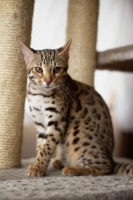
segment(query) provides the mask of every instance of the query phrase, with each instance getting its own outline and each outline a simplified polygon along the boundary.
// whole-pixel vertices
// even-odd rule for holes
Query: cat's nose
[[[51,85],[49,84],[53,81],[50,79],[45,79],[46,84],[49,85]]]

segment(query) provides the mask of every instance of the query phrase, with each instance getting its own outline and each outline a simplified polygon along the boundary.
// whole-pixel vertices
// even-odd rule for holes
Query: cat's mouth
[[[45,90],[48,90],[46,91],[51,90],[52,90],[58,87],[54,84],[53,83],[48,85],[44,84],[38,84],[32,81],[31,80],[31,84],[38,88]]]
[[[54,88],[48,85],[47,86],[43,86],[43,88],[50,89]]]
[[[53,86],[49,85],[45,85],[47,86],[39,86],[42,88],[45,90],[45,89],[48,90],[52,90],[56,88],[56,86],[52,85]]]

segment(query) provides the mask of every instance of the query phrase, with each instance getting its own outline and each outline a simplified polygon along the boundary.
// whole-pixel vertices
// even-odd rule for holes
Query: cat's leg
[[[70,139],[70,133],[67,141],[66,139],[66,143],[70,145],[66,145],[66,154],[68,162],[68,166],[65,166],[62,171],[62,174],[65,175],[72,176],[87,175],[91,175],[95,176],[100,175],[111,174],[113,169],[113,163],[111,157],[107,151],[102,144],[99,144],[94,141],[91,140],[85,137],[74,139]]]
[[[37,152],[38,152],[42,145],[45,137],[45,129],[43,129],[43,132],[37,129],[37,143],[36,148]]]
[[[77,155],[75,154],[76,159],[75,160],[70,158],[69,160],[70,166],[65,166],[62,171],[63,176],[64,175],[73,176],[78,176],[82,175],[83,176],[92,175],[94,176],[111,174],[113,171],[113,161],[110,156],[106,153],[105,149],[97,145],[94,146],[97,148],[93,148],[94,147],[93,142],[90,149],[89,144],[86,140],[86,142],[84,142],[85,146],[80,146],[82,147],[78,150],[80,151],[76,151]]]
[[[73,166],[67,166],[63,168],[62,173],[64,175],[72,176],[87,175],[91,175],[95,176],[102,175],[111,174],[113,171],[113,162],[109,159],[107,155],[101,153],[99,149],[99,153],[98,151],[97,155],[92,153],[88,150],[88,153],[84,154],[85,150],[81,152],[83,153],[81,155],[80,153],[78,159],[74,164],[73,162]],[[70,163],[71,165],[71,162]]]
[[[56,118],[56,121],[50,121],[50,119],[47,119],[47,128],[45,134],[44,140],[43,143],[39,149],[39,151],[38,151],[35,163],[34,163],[28,167],[28,175],[31,176],[44,176],[46,173],[47,168],[49,164],[51,158],[55,150],[57,145],[61,140],[61,139],[63,136],[66,125],[66,123],[65,121],[61,123],[61,117],[59,118],[60,117]]]
[[[112,159],[109,159],[107,155],[101,151],[100,150],[96,153],[92,151],[85,149],[82,150],[82,147],[81,150],[78,155],[77,157],[78,159],[74,161],[75,160],[69,160],[69,164],[70,162],[71,166],[65,166],[62,171],[62,174],[65,175],[72,176],[76,176],[83,175],[83,176],[87,175],[91,175],[95,176],[102,175],[111,174],[113,171],[113,164]],[[76,155],[75,156],[76,158]]]
[[[91,167],[87,168],[79,166],[67,166],[63,168],[62,173],[63,175],[72,176],[81,176],[79,175],[84,176],[91,175],[95,176],[109,174],[111,173],[110,168],[109,169],[107,168],[104,169],[96,167]]]
[[[31,105],[30,108],[32,119],[34,123],[36,128],[37,138],[37,144],[36,149],[37,147],[37,152],[38,152],[42,145],[45,137],[46,128],[45,127],[44,118],[43,114],[39,108],[35,108],[37,107]]]
[[[56,150],[55,154],[55,158],[53,158],[52,165],[54,168],[58,169],[62,169],[63,168],[62,157],[62,149],[61,144],[58,144]]]

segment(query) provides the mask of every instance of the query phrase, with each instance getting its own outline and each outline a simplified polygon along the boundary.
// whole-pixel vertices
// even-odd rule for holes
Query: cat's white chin
[[[49,91],[55,89],[57,87],[51,86],[42,86],[41,88],[45,89],[43,90],[48,90]]]

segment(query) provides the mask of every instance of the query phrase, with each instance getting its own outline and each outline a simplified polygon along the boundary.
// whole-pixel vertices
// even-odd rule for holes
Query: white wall
[[[101,51],[111,48],[118,47],[126,45],[133,44],[133,27],[132,23],[133,19],[133,0],[101,0],[99,18],[98,30],[98,34],[97,49]],[[95,73],[95,86],[97,90],[101,93],[104,98],[108,104],[114,97],[115,115],[120,128],[127,131],[133,131],[133,73],[113,72],[105,71],[107,72],[99,71]]]
[[[36,49],[54,48],[59,47],[63,45],[65,41],[66,35],[67,14],[67,12],[68,0],[56,0],[58,1],[52,0],[36,0],[35,3],[33,21],[33,28],[32,35],[31,46]]]

